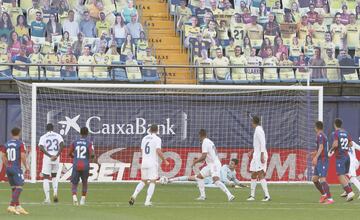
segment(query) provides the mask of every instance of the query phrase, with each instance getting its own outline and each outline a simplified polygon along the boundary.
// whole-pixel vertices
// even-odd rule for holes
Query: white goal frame
[[[309,91],[318,91],[318,120],[321,121],[323,120],[323,86],[296,86],[298,85],[290,86],[273,86],[251,85],[189,85],[171,84],[173,85],[165,84],[107,84],[85,83],[31,83],[32,90],[31,123],[31,154],[30,183],[36,183],[36,177],[37,169],[36,165],[37,159],[37,153],[36,149],[37,145],[36,135],[37,131],[36,129],[37,113],[37,89],[42,87],[53,88],[113,88],[136,89],[188,89],[199,90],[208,89],[237,90],[235,89],[244,90],[263,90],[267,91],[276,90],[285,90],[294,91],[298,90]]]

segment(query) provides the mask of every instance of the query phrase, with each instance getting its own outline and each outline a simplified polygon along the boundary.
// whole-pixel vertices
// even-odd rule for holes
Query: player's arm
[[[42,145],[39,145],[39,147],[42,153],[43,151],[44,155],[45,155],[50,158],[53,157],[44,149],[46,148]]]
[[[89,148],[90,150],[90,156],[91,160],[95,160],[96,158],[95,152],[93,144],[91,144]]]
[[[167,166],[169,165],[169,163],[166,159],[161,149],[162,148],[157,148],[156,151],[161,160],[164,161]]]
[[[206,159],[207,155],[207,152],[203,152],[200,158],[195,159],[193,162],[192,166],[193,166],[198,163],[202,162]]]
[[[315,165],[317,164],[317,160],[323,151],[324,147],[323,143],[321,143],[320,145],[319,143],[319,147],[314,156],[312,159],[312,165],[316,166]]]
[[[62,142],[64,141],[60,142],[59,146],[60,148],[55,158],[55,160],[60,156],[62,151],[64,148],[64,142]]]
[[[8,162],[7,156],[6,153],[5,147],[1,147],[0,145],[0,151],[2,160],[4,167],[6,167]]]
[[[258,137],[260,141],[261,158],[261,163],[265,163],[265,158],[266,146],[265,135],[264,133],[260,133],[259,132]]]
[[[26,157],[25,148],[23,144],[20,146],[21,162],[22,164],[25,168],[25,170],[29,170],[29,166],[27,162]]]
[[[74,144],[71,144],[68,155],[70,156],[68,157],[74,158]]]

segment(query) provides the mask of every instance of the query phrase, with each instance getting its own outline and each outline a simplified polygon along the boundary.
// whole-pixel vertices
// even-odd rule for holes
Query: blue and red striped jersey
[[[25,146],[23,142],[19,140],[9,140],[5,145],[0,148],[2,153],[3,152],[6,156],[8,161],[7,166],[8,167],[17,168],[21,168],[21,153],[24,153],[25,151]]]
[[[337,158],[340,158],[348,156],[349,147],[349,143],[352,142],[352,139],[350,135],[347,131],[343,129],[338,129],[340,130],[336,130],[333,134],[333,140],[338,142],[338,146],[335,151],[335,154]]]
[[[73,160],[73,169],[80,171],[89,169],[90,159],[91,155],[94,150],[92,142],[86,139],[82,138],[79,139],[73,142],[70,148],[70,153],[72,153],[74,157]]]
[[[318,135],[317,133],[317,149],[319,149],[320,145],[323,144],[323,150],[320,155],[321,160],[323,160],[323,161],[327,159],[328,159],[328,149],[329,151],[328,139],[326,135],[322,132],[321,131]]]

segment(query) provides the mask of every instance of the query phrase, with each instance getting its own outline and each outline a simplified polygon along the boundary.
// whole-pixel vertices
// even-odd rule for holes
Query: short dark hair
[[[82,136],[87,136],[89,132],[88,128],[86,127],[82,127],[80,130],[81,137]]]
[[[340,118],[336,118],[334,122],[334,123],[337,128],[341,128],[342,127],[342,123],[343,123],[341,119]]]
[[[158,131],[158,125],[156,124],[152,124],[150,127],[150,132],[153,133],[157,133]]]
[[[315,123],[315,127],[320,130],[323,130],[323,122],[322,121],[318,121]]]
[[[53,131],[54,129],[54,128],[53,124],[49,123],[46,125],[46,131]]]
[[[257,125],[259,125],[261,121],[259,116],[256,116],[256,115],[252,117],[252,122]]]
[[[238,159],[234,158],[230,160],[233,162],[234,162],[235,165],[238,165],[239,161]]]
[[[205,129],[200,129],[199,131],[199,135],[203,137],[206,137],[207,135],[207,133]]]
[[[14,127],[11,131],[12,136],[18,136],[20,134],[21,130],[20,128],[16,127]]]

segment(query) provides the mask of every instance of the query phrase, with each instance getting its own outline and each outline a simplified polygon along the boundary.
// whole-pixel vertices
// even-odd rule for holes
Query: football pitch
[[[329,205],[318,204],[319,195],[311,184],[284,185],[274,184],[269,184],[269,190],[273,200],[269,202],[260,202],[263,196],[261,186],[257,187],[256,201],[251,202],[245,201],[249,194],[249,188],[239,189],[230,189],[237,198],[232,202],[227,202],[226,196],[217,188],[206,188],[207,196],[207,201],[197,201],[193,200],[200,194],[195,184],[175,185],[177,184],[157,185],[153,198],[153,207],[144,207],[143,203],[146,195],[146,187],[139,195],[134,206],[128,206],[128,200],[135,187],[134,183],[108,184],[90,183],[86,206],[73,207],[72,202],[70,184],[59,184],[59,197],[60,201],[58,204],[42,205],[43,197],[42,184],[26,184],[21,198],[22,206],[31,214],[27,216],[17,216],[11,215],[6,212],[10,196],[9,188],[7,183],[0,183],[0,219],[26,219],[43,220],[63,219],[68,220],[83,219],[90,220],[94,219],[105,220],[109,219],[140,220],[173,220],[202,219],[207,220],[218,219],[275,220],[285,219],[290,220],[325,219],[323,220],[356,219],[360,219],[360,201],[357,199],[349,203],[339,196],[342,191],[339,185],[331,185],[331,190],[336,203]]]

